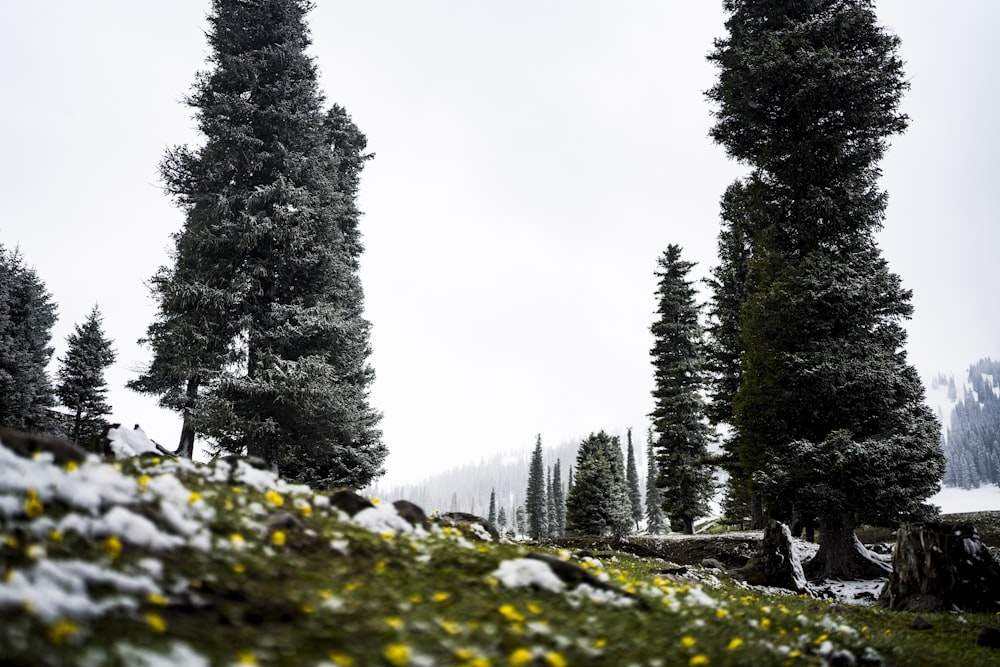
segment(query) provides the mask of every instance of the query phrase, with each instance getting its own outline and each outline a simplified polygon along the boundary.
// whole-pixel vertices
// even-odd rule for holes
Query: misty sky
[[[656,259],[669,243],[679,244],[701,278],[714,263],[719,200],[726,186],[744,171],[707,138],[712,111],[702,95],[716,75],[704,57],[723,30],[722,0],[692,3],[571,1],[482,3],[431,1],[320,2],[309,18],[326,98],[347,108],[377,154],[364,171],[360,199],[366,245],[362,270],[377,378],[372,394],[390,451],[387,482],[407,480],[499,450],[528,449],[538,433],[551,445],[599,430],[645,432],[652,385],[650,358]],[[141,424],[153,438],[173,448],[180,420],[123,387],[150,358],[136,343],[154,316],[145,282],[166,259],[171,235],[184,218],[160,189],[157,165],[167,146],[198,141],[189,108],[181,104],[205,58],[206,0],[139,3],[124,0],[21,2],[0,0],[5,18],[0,24],[0,244],[19,248],[50,290],[61,316],[52,336],[59,356],[65,352],[65,338],[97,302],[120,358],[107,375],[115,421]],[[899,35],[911,88],[902,105],[913,121],[882,163],[890,204],[881,243],[891,267],[914,292],[915,317],[908,323],[910,358],[925,378],[940,371],[958,373],[978,357],[999,357],[996,254],[1000,136],[996,121],[1000,68],[993,37],[1000,7],[994,0],[886,0],[876,3],[881,22]]]

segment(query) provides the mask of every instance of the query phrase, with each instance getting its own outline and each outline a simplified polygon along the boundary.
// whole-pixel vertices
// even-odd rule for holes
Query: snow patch
[[[565,582],[558,578],[548,565],[540,560],[525,558],[519,558],[502,562],[492,575],[508,588],[513,588],[533,586],[556,593],[562,592],[566,587]]]

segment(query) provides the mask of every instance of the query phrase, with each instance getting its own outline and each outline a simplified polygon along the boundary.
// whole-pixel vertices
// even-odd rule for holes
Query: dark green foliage
[[[964,488],[974,488],[988,484],[1000,484],[1000,402],[996,388],[1000,382],[1000,364],[990,359],[983,359],[969,367],[967,379],[968,385],[962,398],[953,408],[944,448],[947,464],[943,480],[944,484]],[[949,394],[958,392],[953,377],[947,384]]]
[[[496,503],[495,490],[491,490],[488,513],[488,520],[492,525],[497,525],[497,510]]]
[[[528,536],[538,541],[548,535],[547,499],[545,473],[541,438],[538,434],[530,463],[525,505]]]
[[[637,531],[644,514],[642,504],[642,493],[640,489],[639,479],[636,466],[636,462],[632,439],[632,432],[630,427],[627,431],[627,451],[626,474],[627,486],[631,509],[631,517]]]
[[[33,269],[26,266],[19,250],[9,251],[0,244],[0,425],[27,431],[49,431],[54,427],[47,411],[54,403],[52,389],[46,369],[54,350],[50,345],[52,328],[56,319],[56,308],[43,284]]]
[[[339,105],[324,111],[315,65],[306,52],[309,39],[304,17],[311,5],[303,0],[277,0],[265,4],[215,0],[210,20],[211,69],[198,75],[190,100],[206,142],[197,148],[177,147],[168,152],[160,168],[167,187],[187,216],[184,229],[174,237],[174,267],[159,269],[152,286],[161,308],[145,339],[154,352],[153,363],[131,387],[161,396],[161,403],[186,415],[181,447],[185,450],[197,431],[210,438],[216,450],[256,455],[277,466],[283,475],[321,487],[363,486],[379,475],[386,452],[377,426],[381,416],[367,404],[373,375],[369,365],[369,324],[363,317],[363,295],[357,269],[362,248],[355,201],[367,140]]]
[[[679,246],[670,245],[658,260],[657,318],[651,328],[655,343],[651,351],[654,368],[654,409],[650,416],[659,475],[658,481],[665,514],[685,532],[692,533],[694,520],[706,514],[713,489],[711,469],[707,462],[707,448],[710,432],[706,419],[702,393],[704,385],[702,330],[698,320],[699,309],[695,301],[695,290],[687,277],[694,264],[681,260]]]
[[[558,459],[553,466],[552,481],[552,493],[554,513],[550,514],[550,533],[557,537],[561,537],[565,534],[566,522],[566,505],[565,492],[562,486],[561,471],[561,464]]]
[[[579,535],[604,535],[609,534],[620,537],[629,534],[631,525],[631,517],[620,444],[618,437],[612,438],[602,431],[591,435],[581,443],[578,451],[573,485],[566,497],[566,529],[568,533]]]
[[[907,119],[897,109],[906,86],[897,52],[899,40],[878,26],[870,0],[822,1],[802,3],[726,2],[728,37],[718,40],[710,59],[720,67],[719,81],[707,94],[717,105],[713,136],[734,157],[751,167],[751,174],[728,191],[723,212],[731,237],[720,240],[729,251],[720,276],[734,275],[732,258],[746,256],[745,299],[739,311],[739,338],[729,352],[742,348],[740,385],[731,400],[736,436],[730,449],[747,498],[762,493],[774,517],[785,517],[794,509],[817,514],[821,525],[820,576],[850,576],[852,546],[834,542],[851,538],[853,522],[861,519],[891,523],[910,516],[934,487],[927,481],[942,472],[936,420],[924,405],[923,387],[904,354],[905,332],[901,323],[911,315],[910,295],[882,258],[874,238],[884,218],[886,195],[878,189],[879,163],[890,137],[906,128]],[[867,476],[882,480],[877,513],[863,505],[871,499],[853,490],[854,480]],[[725,322],[732,323],[733,310],[727,302],[719,304]],[[841,471],[833,475],[815,460]],[[716,393],[724,400],[731,385]],[[737,293],[723,289],[726,300]]]
[[[653,444],[654,440],[651,428],[647,435],[647,465],[646,488],[646,508],[647,532],[654,535],[669,532],[662,506],[663,502],[657,483],[659,476],[659,470]]]
[[[57,377],[56,393],[62,405],[74,412],[72,439],[75,444],[87,443],[92,437],[101,432],[106,425],[104,417],[111,412],[111,406],[106,402],[107,386],[104,376],[105,370],[117,359],[111,341],[104,336],[100,311],[96,305],[83,323],[76,325],[74,332],[67,337],[68,349],[61,362]]]

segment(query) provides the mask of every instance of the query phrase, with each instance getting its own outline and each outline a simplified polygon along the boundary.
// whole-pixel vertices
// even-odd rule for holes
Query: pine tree
[[[355,200],[367,142],[345,111],[336,104],[324,112],[314,63],[308,55],[307,0],[275,0],[266,4],[214,0],[209,35],[212,68],[198,76],[190,102],[205,140],[198,148],[179,147],[169,151],[160,167],[165,183],[187,216],[184,229],[174,237],[173,267],[160,268],[152,282],[160,310],[145,339],[153,350],[154,360],[132,388],[159,395],[162,404],[185,414],[180,450],[187,454],[197,431],[208,437],[217,451],[253,454],[278,467],[283,475],[322,487],[363,486],[379,475],[386,452],[377,425],[381,417],[367,403],[373,372],[368,364],[370,324],[363,318],[363,295],[357,270],[362,249]]]
[[[910,296],[882,258],[874,237],[884,218],[886,195],[878,189],[878,165],[891,135],[904,131],[908,119],[897,110],[905,86],[897,39],[878,26],[871,0],[822,0],[806,3],[726,2],[728,37],[717,40],[710,58],[719,68],[719,80],[707,95],[717,105],[712,137],[752,171],[742,182],[738,215],[749,249],[745,301],[741,307],[742,378],[733,402],[739,463],[751,486],[749,494],[763,496],[773,517],[786,517],[794,510],[819,517],[820,551],[806,569],[813,578],[851,578],[871,573],[872,562],[854,536],[853,529],[862,522],[890,524],[926,514],[921,501],[934,492],[942,471],[937,421],[924,404],[923,388],[904,353],[906,336],[901,322],[911,315]],[[857,482],[873,483],[866,492]]]
[[[506,532],[507,524],[507,517],[505,508],[501,506],[498,513],[496,525],[501,533]]]
[[[548,467],[546,474],[546,536],[550,538],[558,537],[558,524],[556,516],[555,501],[555,496],[552,477],[552,468]]]
[[[565,493],[562,487],[561,474],[561,464],[558,459],[554,465],[552,477],[552,482],[554,505],[554,514],[552,517],[554,524],[556,537],[561,537],[565,535],[566,519]]]
[[[515,514],[515,524],[518,535],[527,535],[528,527],[525,508],[523,505],[519,505],[516,509]]]
[[[495,489],[491,489],[488,513],[488,520],[491,524],[496,525],[497,523],[497,509],[496,504]]]
[[[540,433],[537,437],[530,464],[525,506],[529,537],[535,540],[543,540],[547,535],[547,528],[545,472],[543,461],[543,455],[541,438]]]
[[[581,443],[577,455],[575,481],[566,498],[566,531],[578,535],[598,535],[611,534],[617,537],[625,536],[630,532],[631,518],[620,443],[617,437],[613,438],[603,431],[591,435]]]
[[[662,506],[663,502],[657,483],[659,476],[659,470],[653,444],[654,440],[651,428],[647,435],[647,465],[646,488],[646,506],[647,532],[655,535],[669,532]]]
[[[640,489],[639,479],[636,466],[636,462],[632,440],[632,431],[630,427],[627,431],[627,465],[626,476],[628,492],[631,506],[631,516],[637,530],[639,529],[644,513],[642,505],[642,493]]]
[[[46,369],[54,350],[50,345],[52,328],[56,319],[56,309],[43,283],[32,268],[27,267],[19,251],[9,251],[0,244],[0,425],[23,430],[46,432],[56,428],[47,412],[54,402],[52,388]]]
[[[72,439],[74,443],[88,442],[93,436],[101,432],[106,424],[104,417],[112,411],[107,401],[107,386],[104,376],[105,370],[117,359],[111,341],[104,336],[99,308],[95,306],[83,323],[76,325],[74,332],[67,337],[68,347],[57,374],[56,394],[62,405],[74,412]]]
[[[664,510],[678,530],[692,534],[695,519],[706,514],[713,489],[711,470],[707,463],[709,433],[702,394],[704,386],[702,335],[693,285],[687,278],[693,264],[681,259],[679,246],[671,244],[658,260],[657,319],[651,327],[655,342],[651,352],[654,367],[655,387],[653,391],[654,409],[650,416],[655,440],[654,449],[659,471],[657,483],[661,490]]]

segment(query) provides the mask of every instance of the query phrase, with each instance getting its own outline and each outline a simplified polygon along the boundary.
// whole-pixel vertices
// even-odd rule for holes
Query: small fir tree
[[[489,504],[488,515],[488,519],[491,524],[496,525],[497,523],[497,509],[496,504],[495,489],[491,489]]]
[[[646,488],[646,507],[647,531],[654,535],[668,533],[669,529],[663,511],[663,502],[657,482],[659,478],[659,471],[653,445],[654,440],[651,428],[647,434],[647,465]]]
[[[554,505],[554,514],[553,519],[555,526],[555,537],[561,537],[565,535],[566,518],[565,493],[562,487],[561,474],[561,465],[558,459],[554,465],[552,478],[552,482]]]
[[[566,498],[566,531],[578,535],[598,535],[611,534],[620,537],[630,533],[631,517],[620,444],[618,437],[612,438],[603,431],[591,435],[581,443],[577,455],[575,481]]]
[[[632,431],[630,427],[627,431],[627,465],[626,476],[629,496],[631,507],[631,515],[637,531],[644,515],[642,504],[642,493],[640,489],[639,477],[637,472],[636,461],[632,439]]]
[[[547,535],[547,504],[545,478],[545,474],[541,436],[537,436],[530,464],[525,506],[529,537],[536,540],[543,540]]]
[[[48,415],[48,410],[54,403],[52,387],[46,369],[54,350],[50,345],[52,327],[56,320],[56,309],[43,283],[32,269],[26,266],[19,250],[9,251],[0,244],[0,425],[23,430],[46,432],[56,427]]]
[[[660,488],[665,511],[678,530],[692,535],[695,518],[706,515],[713,488],[707,449],[710,431],[706,421],[703,397],[704,381],[702,346],[702,331],[698,320],[699,309],[695,301],[695,290],[687,277],[694,264],[681,259],[681,249],[672,243],[658,260],[658,317],[651,328],[655,343],[651,351],[655,375],[654,409],[650,416],[654,435],[654,449],[659,471],[657,484]]]
[[[95,305],[83,323],[76,325],[74,332],[67,337],[67,351],[61,362],[57,375],[56,393],[62,405],[74,413],[72,439],[77,444],[89,442],[94,436],[102,431],[106,424],[104,417],[112,412],[107,400],[107,386],[104,375],[105,371],[116,360],[116,354],[112,347],[112,342],[104,336],[99,308]]]
[[[507,517],[505,508],[501,506],[498,513],[497,518],[497,527],[501,533],[505,532],[507,527]]]

